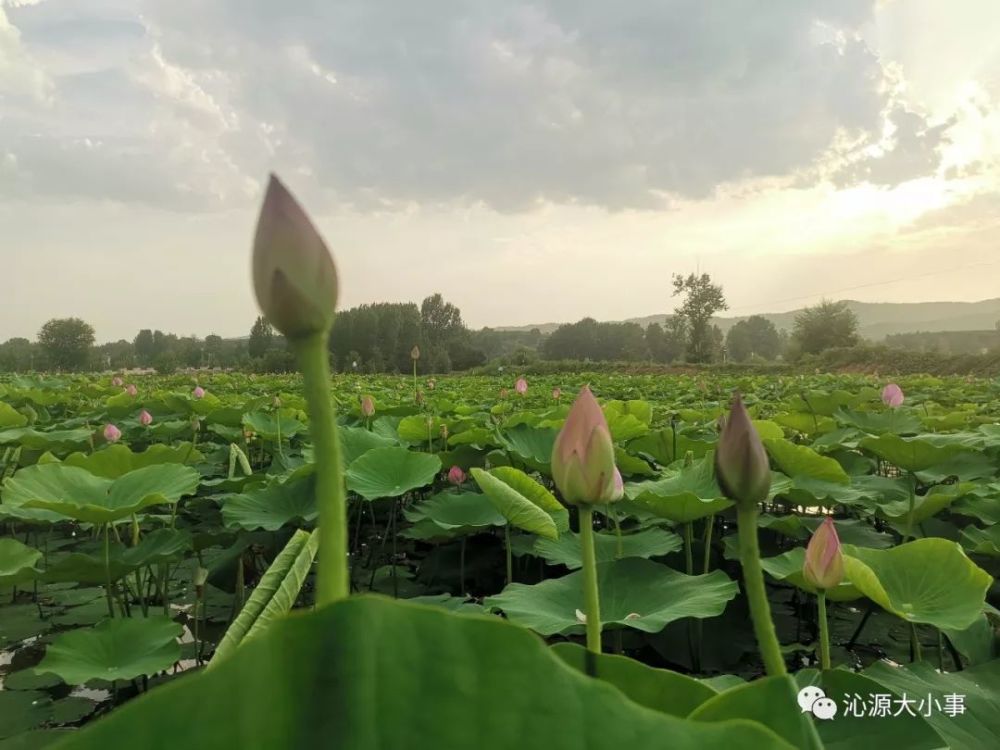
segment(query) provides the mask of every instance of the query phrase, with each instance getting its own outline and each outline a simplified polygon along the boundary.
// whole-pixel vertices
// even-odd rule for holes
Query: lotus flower
[[[121,437],[121,431],[113,424],[109,423],[104,427],[103,434],[104,439],[109,443],[116,443]]]
[[[608,499],[609,502],[615,502],[622,499],[624,496],[624,486],[622,477],[619,470],[616,465],[613,475],[613,484],[612,491]]]
[[[770,490],[771,478],[768,456],[738,392],[734,396],[730,412],[718,442],[715,460],[717,478],[725,496],[738,503],[753,504],[765,501]]]
[[[323,240],[304,211],[280,181],[273,174],[270,179],[258,221],[253,250],[253,282],[258,303],[268,321],[290,340],[294,341],[326,333],[332,324],[338,291],[337,273],[331,256]]]
[[[528,383],[524,377],[519,377],[515,384],[515,390],[519,395],[523,395],[527,392],[528,388]]]
[[[112,385],[116,387],[120,387],[123,385],[123,381],[121,377],[115,376],[112,380]]]
[[[192,392],[192,396],[196,399],[202,399],[205,395],[205,390],[200,386],[196,386]]]
[[[449,483],[456,486],[461,485],[466,479],[466,474],[461,467],[456,465],[451,467],[447,475]]]
[[[615,477],[614,446],[606,419],[600,406],[588,387],[584,386],[577,397],[555,442],[551,462],[553,478],[565,501],[572,504],[602,504],[610,502],[615,493]]]
[[[420,359],[420,351],[418,346],[414,345],[410,352],[411,359],[416,360]]]
[[[881,394],[881,398],[884,404],[892,408],[896,408],[903,404],[904,398],[904,394],[900,386],[895,383],[890,383],[884,387]]]
[[[832,517],[827,516],[813,534],[806,548],[803,575],[807,583],[818,589],[825,590],[833,588],[840,584],[844,576],[844,567],[840,541]]]
[[[138,391],[136,385],[132,384],[128,384],[125,388],[126,393],[131,397],[135,397]]]
[[[148,411],[144,409],[140,412],[138,420],[142,426],[148,426],[152,423],[153,419],[152,415]]]
[[[552,396],[554,400],[559,401],[561,397],[561,389],[557,387],[552,389]]]
[[[375,405],[373,399],[370,395],[366,395],[361,398],[360,407],[361,412],[365,418],[371,418],[375,413]]]

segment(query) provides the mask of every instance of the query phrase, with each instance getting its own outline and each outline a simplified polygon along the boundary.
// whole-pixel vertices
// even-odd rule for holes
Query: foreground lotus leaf
[[[993,582],[993,577],[973,563],[955,542],[938,538],[925,538],[882,551],[844,545],[845,576],[859,591],[884,609],[910,622],[927,624],[942,628],[961,630],[970,626],[982,613],[986,593]]]
[[[0,538],[0,586],[9,586],[35,578],[41,572],[38,564],[42,557],[42,552],[11,538]]]
[[[74,452],[65,458],[63,464],[67,466],[74,466],[88,470],[92,474],[110,479],[116,479],[131,471],[153,465],[169,463],[184,464],[195,464],[203,460],[205,456],[189,442],[182,442],[174,446],[155,444],[140,452],[133,452],[129,446],[120,443],[109,445],[98,451],[91,453]]]
[[[682,549],[683,543],[679,535],[665,529],[651,528],[634,533],[618,535],[614,533],[606,532],[594,534],[596,559],[598,563],[609,562],[619,558],[649,558],[668,554]],[[571,569],[577,569],[582,566],[580,537],[575,532],[562,533],[557,540],[540,539],[535,542],[533,553],[543,557],[550,565],[563,565]]]
[[[441,469],[441,460],[436,456],[419,452],[415,452],[399,446],[389,446],[369,450],[356,459],[349,465],[345,474],[347,488],[368,500],[398,497],[410,491],[430,484]]]
[[[222,510],[223,521],[227,526],[251,530],[260,529],[274,531],[294,521],[310,523],[318,516],[315,497],[315,475],[310,466],[305,470],[299,470],[284,481],[273,481],[264,487],[252,489],[244,493],[227,497],[224,502]]]
[[[533,501],[532,496],[538,495],[538,489],[547,494],[546,490],[522,473],[510,467],[501,467],[493,472],[505,469],[517,472],[528,481],[517,481],[517,487],[513,486],[493,473],[476,468],[471,469],[472,477],[489,500],[510,525],[545,538],[554,539],[560,535],[552,515]],[[530,487],[528,483],[534,484],[537,490]]]
[[[669,623],[686,617],[703,618],[718,616],[737,594],[738,585],[719,570],[706,575],[688,576],[664,565],[640,558],[628,558],[598,565],[598,583],[601,594],[601,615],[604,628],[611,626],[629,627],[648,633],[657,633]],[[577,610],[583,611],[582,570],[557,579],[549,579],[534,585],[511,583],[499,594],[485,599],[484,607],[501,611],[513,622],[528,627],[545,636],[583,633],[584,627],[576,615]]]
[[[684,750],[785,750],[794,747],[756,722],[744,719],[705,724],[661,714],[634,703],[614,687],[588,678],[565,664],[530,633],[495,618],[451,614],[435,608],[361,595],[316,611],[282,620],[213,669],[161,687],[65,739],[64,750],[109,748],[125,736],[138,748],[210,747],[271,748],[283,747],[430,748],[437,750],[499,750],[513,747],[543,750],[613,750],[669,747]]]

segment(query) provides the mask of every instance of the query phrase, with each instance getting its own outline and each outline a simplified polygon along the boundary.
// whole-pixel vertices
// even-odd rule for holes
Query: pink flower
[[[138,419],[141,425],[145,426],[149,426],[153,420],[152,416],[147,410],[143,409],[140,414]]]
[[[466,479],[466,475],[462,468],[456,465],[451,467],[448,473],[448,481],[453,485],[457,486],[462,484]]]
[[[843,558],[840,541],[832,517],[827,516],[813,534],[806,548],[803,575],[807,583],[816,588],[824,590],[833,588],[840,584],[844,576]]]
[[[904,400],[904,395],[900,386],[894,383],[890,383],[883,388],[881,395],[882,400],[884,404],[892,408],[900,407]]]
[[[561,396],[561,389],[557,387],[555,387],[552,391],[552,395],[553,399],[557,401],[560,400]]]
[[[123,383],[123,381],[121,377],[115,376],[112,380],[112,385],[116,387],[121,387]]]
[[[588,387],[584,386],[577,397],[555,442],[551,462],[552,476],[565,501],[572,504],[602,504],[610,501],[615,492],[615,465],[614,446],[606,419],[600,406]]]
[[[116,443],[121,437],[121,431],[114,424],[108,423],[103,430],[104,439],[109,443]]]
[[[193,391],[192,394],[195,399],[202,399],[205,395],[205,390],[200,386],[196,386]]]
[[[370,395],[366,395],[361,398],[360,405],[360,410],[364,417],[369,418],[375,414],[375,405],[373,399]]]
[[[527,392],[528,386],[526,379],[523,377],[519,377],[515,384],[515,390],[519,395],[523,395]]]
[[[137,387],[133,384],[128,384],[125,388],[126,393],[131,397],[135,397],[137,394]]]

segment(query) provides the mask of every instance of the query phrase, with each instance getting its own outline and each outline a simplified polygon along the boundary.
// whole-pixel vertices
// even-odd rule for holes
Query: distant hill
[[[934,331],[980,331],[993,329],[1000,318],[1000,297],[974,302],[871,303],[848,300],[847,305],[857,314],[860,324],[860,332],[863,337],[875,341],[880,341],[887,336],[897,334]],[[799,310],[781,313],[761,313],[762,317],[771,320],[777,328],[791,331]],[[544,334],[552,333],[560,323],[545,323],[535,325],[495,328],[502,331],[528,331],[536,327]],[[629,319],[625,322],[635,322],[644,327],[653,322],[662,323],[670,317],[667,313]],[[750,316],[718,317],[715,321],[725,333],[736,323]]]

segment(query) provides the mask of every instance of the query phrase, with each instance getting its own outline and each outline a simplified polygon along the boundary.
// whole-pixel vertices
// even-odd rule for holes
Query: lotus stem
[[[584,592],[584,607],[586,622],[586,643],[588,651],[594,654],[601,654],[601,621],[593,523],[592,516],[593,512],[590,507],[584,505],[579,508],[579,519]]]
[[[909,502],[906,526],[906,530],[900,544],[905,544],[912,536],[912,531],[914,522],[915,508],[915,477],[914,482],[910,489],[908,501]]]
[[[825,590],[819,590],[817,595],[818,613],[820,657],[820,665],[822,670],[829,670],[831,666],[829,634],[826,604],[826,594]]]
[[[715,514],[711,514],[706,518],[705,523],[703,562],[703,574],[710,573],[711,555],[711,547],[713,535]]]
[[[755,634],[767,674],[771,676],[779,676],[787,673],[772,619],[760,559],[757,530],[758,507],[756,503],[739,503],[737,507],[737,514],[740,556],[745,589]]]
[[[110,567],[110,542],[109,523],[104,524],[103,544],[105,573],[106,595],[108,609],[110,618],[115,618],[112,596],[112,585]]]
[[[321,606],[347,597],[349,592],[347,562],[347,540],[345,493],[343,484],[341,450],[336,430],[335,415],[329,391],[329,368],[325,334],[317,334],[294,342],[294,347],[303,376],[305,396],[310,417],[310,432],[313,442],[316,466],[316,497],[319,514],[320,552],[317,565],[318,573],[316,604]]]
[[[504,525],[505,533],[506,569],[507,583],[509,586],[513,581],[513,568],[511,542],[510,524],[508,523]]]

